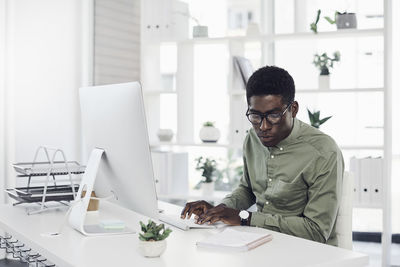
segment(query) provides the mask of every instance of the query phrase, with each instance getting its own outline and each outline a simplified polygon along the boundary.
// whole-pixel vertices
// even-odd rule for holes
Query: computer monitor
[[[105,153],[99,167],[94,187],[95,194],[99,197],[106,197],[114,193],[117,199],[111,201],[156,220],[158,218],[157,201],[151,156],[141,86],[137,81],[129,83],[95,86],[80,88],[79,94],[80,98],[84,145],[88,154],[95,148],[105,149]]]

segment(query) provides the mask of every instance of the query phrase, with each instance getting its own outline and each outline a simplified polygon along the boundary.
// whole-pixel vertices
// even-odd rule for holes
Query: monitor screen
[[[138,81],[120,84],[86,87],[80,89],[80,100],[84,147],[88,156],[94,148],[104,149],[104,153],[95,182],[94,190],[97,197],[107,197],[113,193],[116,197],[113,201],[127,208],[152,218],[158,219],[157,201],[149,143],[144,107],[141,87]]]

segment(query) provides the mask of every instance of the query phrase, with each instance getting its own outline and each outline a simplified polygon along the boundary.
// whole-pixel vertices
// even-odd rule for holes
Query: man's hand
[[[192,214],[195,214],[196,216],[200,216],[207,212],[209,209],[214,208],[214,206],[203,200],[200,201],[190,202],[187,203],[181,213],[181,218],[184,219],[185,219],[187,215],[188,220],[189,219],[191,218]]]
[[[241,224],[241,220],[239,216],[240,211],[235,209],[229,208],[224,204],[219,204],[219,205],[215,207],[210,209],[206,212],[201,215],[198,216],[197,221],[198,224],[203,224],[208,222],[209,224],[213,224],[218,221],[221,221],[229,225],[239,225]]]

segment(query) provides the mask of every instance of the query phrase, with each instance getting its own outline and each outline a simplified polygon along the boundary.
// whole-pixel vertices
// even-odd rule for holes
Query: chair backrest
[[[338,241],[338,247],[347,249],[352,250],[352,216],[353,200],[353,196],[354,178],[353,173],[345,171],[343,177],[342,192],[336,225],[336,229]]]

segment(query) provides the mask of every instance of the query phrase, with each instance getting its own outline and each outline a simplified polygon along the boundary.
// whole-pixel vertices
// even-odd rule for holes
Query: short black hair
[[[295,86],[294,81],[290,74],[285,70],[281,68],[274,66],[266,66],[260,68],[251,75],[246,86],[246,94],[248,105],[250,97],[254,96],[267,95],[278,95],[282,96],[282,100],[286,102],[286,103],[290,103],[294,101],[295,93]]]

